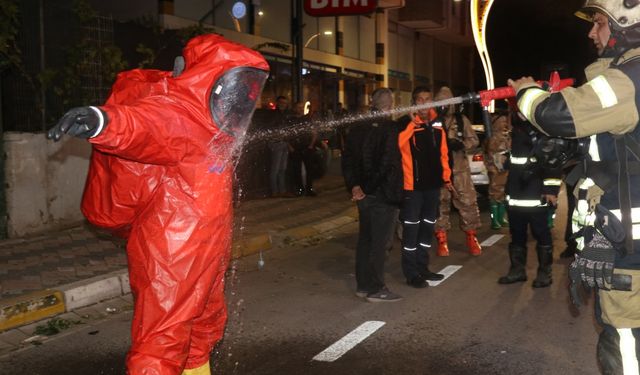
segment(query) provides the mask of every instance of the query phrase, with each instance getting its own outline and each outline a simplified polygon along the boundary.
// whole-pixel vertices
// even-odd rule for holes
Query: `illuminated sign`
[[[304,0],[304,9],[307,14],[314,17],[331,16],[349,15],[368,14],[374,12],[377,6],[377,0]]]
[[[470,5],[470,11],[473,35],[478,52],[483,65],[488,90],[495,88],[492,68],[486,43],[486,26],[489,12],[494,0],[471,0]],[[489,110],[489,112],[494,112],[495,104],[492,100]]]

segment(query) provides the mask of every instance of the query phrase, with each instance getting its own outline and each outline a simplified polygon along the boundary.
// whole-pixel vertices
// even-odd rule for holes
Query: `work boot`
[[[182,375],[211,375],[210,366],[210,364],[208,360],[205,364],[197,368],[191,369],[184,369],[182,373]]]
[[[435,233],[438,242],[437,255],[438,256],[444,257],[449,256],[449,251],[447,241],[447,235],[446,231],[442,230],[436,230]]]
[[[509,225],[508,220],[507,220],[505,215],[507,210],[506,205],[504,201],[497,202],[498,204],[498,222],[502,227],[506,227]]]
[[[470,231],[466,231],[466,243],[470,254],[474,256],[478,256],[482,254],[482,249],[476,237],[476,231],[474,230],[468,230]]]
[[[551,267],[553,259],[552,253],[554,248],[550,245],[538,245],[536,248],[538,259],[538,266],[537,275],[532,284],[533,288],[542,288],[550,286],[552,282],[552,278]]]
[[[496,230],[501,228],[502,226],[501,222],[499,220],[499,203],[496,201],[491,201],[490,206],[491,225],[491,229],[492,229]]]
[[[525,268],[526,263],[527,251],[526,247],[522,247],[514,244],[509,244],[509,256],[511,264],[509,271],[507,275],[499,278],[498,281],[499,284],[510,284],[518,282],[523,282],[527,280]]]

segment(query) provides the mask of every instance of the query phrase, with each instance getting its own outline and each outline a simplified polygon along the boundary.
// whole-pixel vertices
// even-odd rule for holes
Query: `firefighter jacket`
[[[402,171],[400,153],[396,142],[398,135],[396,122],[390,119],[369,120],[354,124],[349,130],[346,140],[345,148],[342,157],[342,169],[346,187],[349,192],[356,186],[360,186],[365,194],[378,196],[390,204],[400,204],[402,197]]]
[[[640,97],[636,89],[640,84],[640,48],[633,48],[614,59],[600,59],[586,68],[587,83],[577,88],[569,87],[555,93],[549,93],[537,87],[521,87],[517,94],[518,104],[525,116],[537,127],[546,134],[570,138],[590,137],[589,157],[580,167],[584,178],[578,182],[577,196],[578,201],[574,216],[574,228],[592,224],[592,207],[598,199],[600,204],[620,218],[625,229],[627,255],[616,254],[615,268],[640,269],[640,187],[639,160],[633,154],[640,156],[637,145],[640,141],[640,130],[637,126],[640,118]],[[583,246],[578,238],[578,247]]]
[[[506,197],[510,209],[530,210],[541,210],[549,208],[548,203],[542,200],[542,195],[558,195],[561,182],[561,170],[543,168],[538,165],[532,155],[533,146],[531,133],[535,130],[525,121],[514,122],[511,144],[511,151],[508,166],[509,171],[506,188]]]
[[[443,127],[441,118],[436,118],[429,122],[423,121],[417,114],[398,136],[398,144],[402,157],[403,179],[404,190],[427,190],[441,187],[451,183],[451,175],[445,131]]]

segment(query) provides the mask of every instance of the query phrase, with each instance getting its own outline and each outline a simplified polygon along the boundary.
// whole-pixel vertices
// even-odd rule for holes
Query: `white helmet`
[[[592,21],[593,13],[598,11],[608,16],[613,23],[620,28],[627,28],[640,23],[640,0],[586,0],[584,5],[575,15],[588,21]]]

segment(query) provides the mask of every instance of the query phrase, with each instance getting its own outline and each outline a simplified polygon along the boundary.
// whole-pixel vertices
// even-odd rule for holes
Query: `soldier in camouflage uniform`
[[[505,200],[505,187],[507,180],[508,172],[505,168],[505,163],[508,158],[508,154],[511,147],[511,128],[508,113],[497,113],[492,120],[492,136],[485,141],[485,155],[484,160],[489,176],[489,184],[488,193],[490,201],[491,225],[491,229],[499,229],[504,226],[509,225],[505,218],[506,209]]]
[[[469,119],[461,113],[456,112],[454,105],[439,109],[445,121],[444,122],[450,154],[450,161],[452,161],[452,181],[454,189],[451,191],[445,188],[441,188],[440,199],[440,214],[435,226],[438,243],[437,256],[448,256],[447,231],[451,228],[450,217],[451,203],[460,212],[460,227],[466,234],[466,242],[470,254],[476,256],[481,255],[481,248],[476,236],[476,231],[481,225],[476,192],[472,181],[470,168],[466,152],[474,149],[479,145],[479,141]],[[453,97],[452,91],[446,86],[440,89],[436,95],[436,100],[441,100]]]

